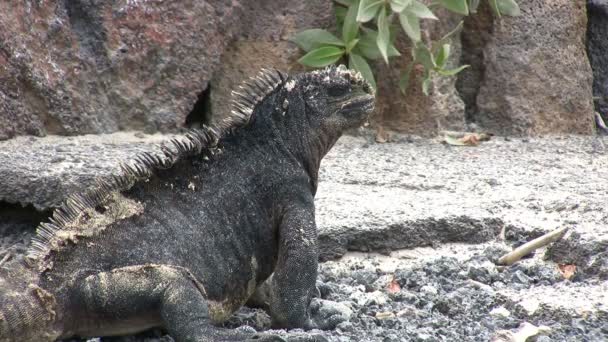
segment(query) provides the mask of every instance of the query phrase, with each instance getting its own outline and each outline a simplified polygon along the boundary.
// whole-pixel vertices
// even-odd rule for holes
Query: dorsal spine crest
[[[238,91],[232,91],[231,114],[215,124],[191,130],[160,145],[159,152],[144,152],[137,155],[131,160],[120,164],[121,175],[114,175],[106,179],[97,179],[93,186],[82,192],[69,195],[66,199],[53,213],[48,222],[43,222],[38,226],[27,253],[27,257],[30,261],[37,262],[45,258],[57,245],[58,240],[71,234],[64,234],[69,231],[73,235],[86,234],[87,227],[78,227],[79,231],[74,231],[74,224],[86,210],[94,210],[105,203],[113,193],[120,192],[130,189],[135,183],[149,179],[156,170],[171,168],[176,163],[187,156],[200,155],[213,155],[213,151],[222,137],[227,133],[248,124],[256,106],[267,96],[281,86],[286,79],[286,75],[277,70],[262,69],[257,75],[244,82],[238,87]]]

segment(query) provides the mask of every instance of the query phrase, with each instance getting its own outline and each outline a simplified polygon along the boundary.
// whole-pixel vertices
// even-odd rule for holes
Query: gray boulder
[[[464,33],[467,41],[465,48],[469,60],[478,64],[477,75],[467,74],[473,83],[461,82],[461,90],[464,86],[469,109],[467,113],[470,120],[491,131],[506,134],[528,134],[569,133],[589,134],[593,132],[592,73],[585,51],[585,39],[587,19],[584,1],[559,0],[553,1],[518,1],[521,8],[521,16],[495,19],[487,9],[480,12],[478,16],[469,17],[467,21],[481,21],[477,23],[470,23]]]
[[[0,143],[0,201],[16,204],[26,205],[30,204],[40,211],[55,208],[71,193],[85,189],[92,185],[96,178],[102,178],[120,174],[120,162],[127,161],[138,153],[157,150],[159,142],[170,138],[165,135],[147,135],[131,132],[122,132],[113,134],[87,135],[72,137],[49,136],[44,138],[22,136]]]
[[[608,26],[608,1],[604,0],[590,0],[587,2],[588,14],[587,51],[593,72],[593,94],[595,98],[596,109],[602,116],[605,122],[608,121]]]
[[[3,2],[0,6],[0,127],[0,140],[23,134],[42,136],[49,134],[68,135],[90,133],[105,133],[123,130],[170,131],[182,126],[198,101],[205,102],[204,94],[224,55],[232,55],[225,50],[236,38],[263,44],[277,45],[272,59],[259,58],[259,63],[250,67],[278,65],[275,58],[295,58],[298,52],[294,47],[287,49],[286,40],[292,32],[310,27],[327,26],[333,15],[330,2],[318,0],[306,2],[282,1],[223,1],[219,0],[167,2],[129,1],[70,0],[50,2]],[[241,69],[230,69],[231,77],[240,80],[244,76]],[[213,89],[225,88],[223,83]],[[226,106],[223,99],[218,107]]]

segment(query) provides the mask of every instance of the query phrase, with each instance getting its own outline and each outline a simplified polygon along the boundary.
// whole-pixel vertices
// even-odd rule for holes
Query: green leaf
[[[311,51],[306,54],[297,61],[304,65],[311,67],[321,67],[329,65],[335,63],[344,55],[345,49],[333,46],[326,46]]]
[[[354,69],[360,72],[364,79],[366,79],[372,86],[375,91],[376,88],[376,84],[373,73],[369,65],[365,59],[361,56],[356,54],[349,54],[349,68]]]
[[[463,25],[463,21],[461,21],[454,29],[445,35],[440,39],[432,43],[432,51],[434,52],[438,50],[442,45],[448,43],[452,37],[456,34],[462,29]]]
[[[334,10],[335,11],[336,21],[337,27],[342,27],[347,13],[348,8],[340,6],[336,6]]]
[[[445,42],[450,39],[451,39],[451,37],[458,33],[463,27],[463,21],[460,21],[458,25],[451,31],[445,35],[440,39],[440,41]]]
[[[362,35],[358,43],[354,49],[354,53],[355,52],[363,56],[368,59],[374,60],[382,57],[376,43],[377,36],[377,32],[374,31],[374,34],[366,34]]]
[[[425,44],[418,42],[414,50],[414,60],[424,66],[426,72],[435,68],[436,67],[434,59],[431,52]]]
[[[363,28],[363,32],[364,32],[361,36],[359,41],[353,50],[354,51],[368,59],[374,60],[382,57],[377,45],[376,40],[377,40],[378,32],[370,29]],[[399,52],[392,43],[391,43],[388,49],[388,57],[400,56]]]
[[[422,90],[424,95],[428,96],[429,94],[430,83],[431,83],[430,73],[428,73],[425,77],[422,83]]]
[[[477,13],[477,9],[479,5],[480,1],[481,0],[468,0],[469,12],[472,13]]]
[[[488,0],[488,2],[492,10],[495,14],[496,16],[500,17],[501,15],[497,2],[497,0]]]
[[[398,13],[402,12],[405,8],[409,6],[412,1],[413,0],[390,0],[390,4],[391,8],[394,12]]]
[[[469,65],[463,65],[457,68],[448,70],[442,69],[437,69],[436,71],[443,76],[452,76],[457,74],[463,70],[469,67]]]
[[[401,90],[402,93],[405,94],[409,85],[409,81],[410,77],[414,64],[413,62],[410,62],[406,68],[406,69],[399,82],[399,86]]]
[[[384,0],[361,0],[359,5],[357,14],[356,21],[363,23],[368,21],[375,17],[379,9],[384,5]]]
[[[344,22],[342,29],[342,38],[345,43],[352,41],[356,37],[358,33],[359,25],[357,21],[356,22],[356,17],[357,11],[360,5],[358,0],[355,0],[352,6],[349,7],[345,17]]]
[[[346,49],[346,53],[350,53],[355,46],[356,46],[360,39],[354,39],[347,44]]]
[[[420,18],[421,19],[432,19],[436,20],[438,19],[427,6],[422,3],[418,1],[414,0],[406,10],[416,15],[416,17]]]
[[[420,28],[420,23],[418,17],[414,14],[406,10],[401,12],[399,16],[399,20],[403,29],[410,39],[415,42],[420,41],[421,37]]]
[[[353,4],[354,0],[333,0],[337,3],[342,5],[346,7],[351,6]]]
[[[296,34],[291,40],[292,41],[305,51],[309,51],[320,47],[325,45],[329,45],[344,46],[343,42],[331,33],[325,30],[321,29],[310,29],[308,30],[302,31]]]
[[[380,52],[384,59],[387,64],[389,63],[388,58],[388,49],[390,42],[390,33],[389,24],[385,8],[383,7],[380,11],[378,18],[378,31],[377,44]]]
[[[468,15],[469,13],[468,9],[467,0],[440,0],[439,2],[442,6],[451,11],[457,13],[465,15]]]
[[[439,50],[438,54],[435,58],[435,63],[439,69],[443,69],[448,58],[450,53],[450,44],[444,44]]]
[[[496,0],[497,6],[500,13],[503,14],[510,16],[518,16],[521,14],[520,9],[517,3],[513,0]]]

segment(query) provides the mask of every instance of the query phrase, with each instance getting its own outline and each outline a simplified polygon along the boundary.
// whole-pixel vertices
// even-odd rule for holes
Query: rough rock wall
[[[475,68],[465,73],[459,87],[464,92],[468,118],[485,129],[504,134],[522,134],[573,133],[588,134],[593,132],[592,74],[585,48],[585,38],[587,23],[585,0],[532,0],[518,1],[523,15],[513,18],[493,19],[488,9],[468,19],[466,29],[463,33],[465,46],[465,61],[474,64]]]
[[[593,71],[593,94],[595,98],[595,108],[607,122],[608,118],[608,0],[590,0],[587,2],[588,8],[587,52]]]
[[[97,0],[65,0],[61,1],[0,1],[0,140],[21,134],[74,134],[107,132],[128,129],[158,130],[165,131],[181,126],[201,90],[205,89],[224,49],[233,36],[242,10],[238,1],[224,1],[218,0],[173,2],[153,0],[126,0],[109,2]]]
[[[288,40],[299,31],[311,28],[330,27],[334,26],[333,2],[325,0],[294,1],[286,0],[261,0],[248,2],[245,6],[245,13],[255,13],[255,15],[246,15],[241,23],[243,33],[233,43],[228,46],[222,58],[222,62],[214,76],[211,82],[212,89],[210,99],[210,109],[215,119],[221,118],[228,114],[230,109],[231,90],[245,78],[255,75],[261,68],[272,67],[289,72],[298,72],[303,71],[304,67],[298,64],[297,60],[303,53],[292,43]]]
[[[295,62],[302,53],[288,40],[294,33],[307,28],[333,26],[333,2],[328,0],[295,1],[291,0],[227,1],[218,0],[169,2],[157,0],[66,0],[47,2],[29,0],[0,2],[0,141],[16,135],[75,134],[110,132],[122,130],[171,131],[184,125],[191,110],[208,111],[221,118],[228,110],[229,91],[236,84],[262,67],[272,66],[291,72],[304,70]],[[586,19],[584,0],[520,1],[522,17],[495,20],[487,9],[467,19],[462,38],[463,50],[455,38],[451,64],[469,63],[474,66],[457,78],[435,78],[429,97],[421,95],[419,75],[415,73],[406,97],[398,89],[399,79],[409,57],[407,51],[388,68],[381,61],[375,64],[379,86],[376,122],[390,129],[431,136],[441,129],[462,129],[468,120],[496,133],[534,134],[567,132],[592,133],[591,73],[584,46]],[[443,11],[440,22],[427,22],[426,30],[431,38],[437,38],[454,26],[461,18]],[[596,64],[596,93],[602,86],[602,55],[590,53]],[[604,44],[599,30],[597,36],[590,44]]]
[[[50,136],[42,138],[27,136],[22,136],[0,142],[0,207],[4,207],[2,201],[24,205],[31,204],[40,211],[57,208],[69,194],[81,191],[93,185],[96,179],[107,179],[112,175],[119,175],[123,174],[119,164],[142,152],[158,152],[160,142],[169,140],[172,136],[162,134],[146,135],[139,132],[119,132],[111,134],[96,134],[65,137],[61,136]],[[0,222],[4,216],[0,210]],[[66,171],[71,175],[66,177]],[[29,147],[24,151],[23,146]]]
[[[489,7],[483,3],[478,7],[478,12],[471,17],[464,20],[463,30],[461,34],[462,53],[460,63],[471,66],[458,74],[457,78],[456,87],[465,105],[465,114],[467,122],[474,122],[478,113],[477,102],[477,96],[480,87],[485,75],[484,56],[484,49],[492,37],[493,31],[493,24],[494,18]]]

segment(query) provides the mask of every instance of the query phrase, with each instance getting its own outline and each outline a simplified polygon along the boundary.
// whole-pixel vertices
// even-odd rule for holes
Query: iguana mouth
[[[341,105],[341,109],[343,112],[348,113],[357,112],[362,113],[364,112],[368,114],[372,112],[375,106],[375,96],[368,94],[364,94],[355,97]]]

